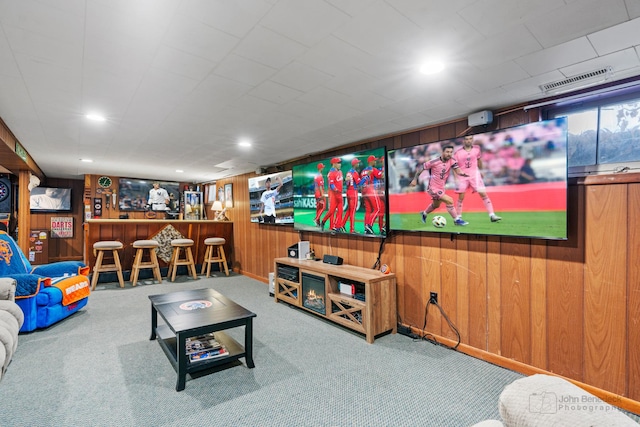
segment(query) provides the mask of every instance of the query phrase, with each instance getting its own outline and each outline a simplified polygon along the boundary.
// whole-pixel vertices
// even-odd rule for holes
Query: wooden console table
[[[350,265],[331,265],[320,261],[300,260],[292,258],[276,258],[275,263],[275,302],[282,301],[364,334],[368,343],[373,343],[376,336],[386,332],[397,333],[396,278],[394,274],[384,274],[379,271]],[[340,292],[341,284],[344,289],[354,289],[353,295]]]

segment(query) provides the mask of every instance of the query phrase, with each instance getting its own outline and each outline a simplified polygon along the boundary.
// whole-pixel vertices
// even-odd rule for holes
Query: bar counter
[[[93,250],[93,244],[98,241],[115,240],[122,242],[124,247],[119,253],[123,271],[130,271],[132,266],[136,250],[132,246],[134,241],[152,239],[158,240],[162,243],[159,251],[159,260],[161,268],[168,266],[169,258],[160,256],[162,249],[168,250],[167,243],[171,238],[183,237],[194,240],[192,251],[196,264],[201,264],[203,260],[205,251],[204,240],[210,237],[224,237],[226,241],[224,248],[229,268],[232,269],[233,263],[233,223],[229,221],[197,220],[136,219],[92,219],[84,222],[84,262],[93,268],[96,260]]]

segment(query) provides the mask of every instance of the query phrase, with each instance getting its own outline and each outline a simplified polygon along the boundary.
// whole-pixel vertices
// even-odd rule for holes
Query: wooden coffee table
[[[207,369],[234,361],[244,357],[247,367],[254,368],[252,353],[252,319],[257,315],[246,309],[214,290],[202,289],[181,291],[149,296],[151,303],[151,340],[158,338],[158,342],[177,373],[176,391],[184,391],[187,374]],[[216,340],[225,346],[230,353],[226,356],[195,362],[190,362],[186,353],[186,338],[214,332]],[[245,341],[243,346],[221,330],[245,326]],[[158,326],[158,313],[166,324]]]

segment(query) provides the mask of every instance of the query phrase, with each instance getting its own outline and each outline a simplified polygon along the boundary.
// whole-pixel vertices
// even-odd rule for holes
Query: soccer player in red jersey
[[[332,231],[337,232],[342,224],[343,198],[342,194],[343,188],[343,174],[341,170],[341,158],[337,157],[331,159],[331,163],[332,167],[327,175],[329,191],[329,207],[327,212],[323,218],[320,226],[323,230],[328,218],[330,221],[330,227]]]
[[[347,208],[340,228],[344,231],[347,220],[350,222],[350,233],[354,233],[355,217],[355,213],[357,206],[358,189],[357,188],[361,181],[360,176],[356,168],[360,162],[359,158],[354,158],[351,162],[352,167],[347,173],[345,177]]]
[[[474,144],[474,138],[472,135],[464,136],[463,145],[453,153],[453,158],[459,166],[461,171],[465,172],[468,176],[467,177],[455,175],[456,188],[455,191],[458,195],[456,210],[458,215],[457,219],[461,219],[463,203],[467,189],[471,188],[473,192],[477,192],[481,198],[489,215],[491,222],[497,222],[503,219],[495,214],[492,203],[486,192],[486,189],[481,172],[483,168],[482,153],[480,146]]]
[[[427,191],[432,200],[431,204],[421,213],[422,222],[426,224],[426,219],[428,214],[438,208],[443,201],[447,210],[454,220],[454,224],[460,226],[464,226],[469,223],[458,218],[452,198],[445,193],[445,185],[452,170],[454,175],[463,176],[467,176],[466,173],[460,171],[457,162],[452,158],[453,152],[453,145],[446,145],[443,149],[440,157],[428,161],[424,163],[417,168],[415,176],[409,185],[416,186],[419,175],[425,170],[429,171],[431,175]]]
[[[367,158],[368,166],[363,169],[360,174],[361,178],[362,198],[365,208],[365,226],[364,224],[365,234],[374,234],[373,227],[374,222],[383,211],[383,206],[376,185],[377,181],[383,179],[383,172],[374,166],[377,160],[375,156],[371,155]],[[382,229],[379,231],[382,233]]]
[[[314,195],[316,202],[316,215],[314,221],[315,226],[320,226],[321,222],[321,217],[326,207],[326,202],[324,194],[324,178],[322,174],[324,167],[324,163],[318,163],[317,166],[318,172],[314,179]]]

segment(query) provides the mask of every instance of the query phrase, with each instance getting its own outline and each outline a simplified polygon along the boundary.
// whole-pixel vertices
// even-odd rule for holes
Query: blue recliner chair
[[[33,267],[11,236],[4,231],[0,230],[0,277],[14,278],[17,282],[15,301],[24,313],[24,322],[19,332],[27,332],[47,327],[71,315],[86,305],[90,291],[90,284],[88,276],[90,268],[83,263],[76,261],[69,261],[59,262]]]

